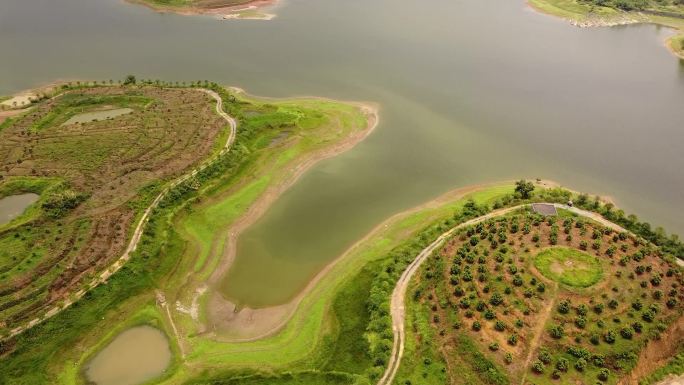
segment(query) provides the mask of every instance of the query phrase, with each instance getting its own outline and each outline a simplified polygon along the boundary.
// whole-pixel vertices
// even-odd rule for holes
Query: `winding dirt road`
[[[172,181],[161,191],[150,205],[146,209],[140,219],[135,229],[127,247],[122,255],[111,265],[89,283],[86,289],[81,289],[65,300],[62,305],[56,306],[47,311],[43,317],[34,319],[28,322],[24,325],[11,330],[9,334],[0,340],[0,341],[11,338],[40,323],[45,320],[54,316],[64,309],[66,309],[81,298],[90,290],[105,282],[128,262],[136,249],[144,232],[145,226],[149,220],[150,216],[152,212],[171,189],[191,178],[217,161],[220,157],[228,152],[235,140],[237,129],[237,124],[236,120],[223,111],[223,101],[217,92],[207,89],[195,89],[206,93],[216,100],[216,112],[228,122],[230,130],[229,136],[223,148],[218,154],[202,163],[200,166]]]
[[[394,339],[392,351],[387,368],[377,384],[382,385],[391,385],[400,365],[404,350],[405,336],[405,300],[407,289],[412,277],[426,259],[452,235],[459,229],[468,226],[509,213],[520,208],[529,206],[529,203],[494,211],[482,216],[469,220],[454,227],[441,235],[432,243],[420,252],[414,260],[406,269],[400,277],[392,293],[390,307]],[[580,216],[587,217],[599,223],[616,231],[627,231],[621,227],[603,218],[599,214],[566,205],[553,203],[554,207],[568,210]]]

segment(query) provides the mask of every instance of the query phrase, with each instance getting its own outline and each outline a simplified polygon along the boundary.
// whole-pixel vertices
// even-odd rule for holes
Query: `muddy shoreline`
[[[289,173],[280,184],[269,187],[248,210],[245,214],[228,229],[227,245],[219,264],[210,277],[207,283],[210,287],[215,287],[233,264],[237,251],[237,242],[241,233],[257,221],[277,199],[314,165],[323,160],[333,157],[349,150],[369,136],[379,124],[378,106],[370,103],[344,102],[358,107],[367,116],[367,125],[365,129],[332,146],[307,155],[295,166],[286,172]],[[214,333],[219,341],[244,342],[264,338],[280,330],[287,322],[301,300],[329,267],[325,267],[293,300],[285,304],[257,309],[246,307],[238,309],[234,303],[224,298],[217,290],[212,290],[205,310]]]

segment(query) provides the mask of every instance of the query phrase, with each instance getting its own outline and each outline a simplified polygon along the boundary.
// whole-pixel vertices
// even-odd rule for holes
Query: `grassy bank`
[[[180,350],[168,319],[155,302],[155,289],[167,287],[178,288],[177,283],[190,272],[197,272],[199,277],[204,264],[185,254],[190,248],[184,237],[173,229],[182,221],[201,209],[203,203],[216,203],[230,210],[237,208],[236,216],[244,211],[264,190],[265,186],[287,179],[292,166],[305,159],[305,154],[329,147],[348,139],[351,134],[367,131],[367,116],[353,105],[315,99],[287,101],[261,101],[237,95],[215,87],[224,99],[224,109],[239,121],[238,135],[233,149],[215,163],[200,172],[193,178],[173,189],[160,204],[153,214],[134,257],[104,285],[93,289],[83,299],[53,318],[0,345],[0,352],[3,356],[0,383],[54,383],[55,379],[65,384],[82,383],[79,368],[95,350],[112,337],[110,331],[132,323],[143,308],[158,313],[154,318],[166,320],[159,324],[173,340],[174,351]],[[173,367],[169,373],[185,378],[198,373],[182,365]],[[191,364],[200,355],[193,350],[187,361]],[[205,342],[197,339],[198,351],[206,347]],[[221,218],[225,224],[236,217]]]

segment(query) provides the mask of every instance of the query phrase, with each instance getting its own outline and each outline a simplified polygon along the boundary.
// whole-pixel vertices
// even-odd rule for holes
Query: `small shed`
[[[553,204],[535,203],[531,205],[533,211],[542,215],[547,216],[557,215],[557,211],[555,206]]]

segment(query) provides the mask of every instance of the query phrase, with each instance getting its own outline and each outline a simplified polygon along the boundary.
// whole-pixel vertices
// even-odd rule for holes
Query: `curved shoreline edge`
[[[228,229],[227,246],[222,255],[218,265],[211,275],[207,284],[214,287],[225,275],[234,263],[237,253],[237,246],[240,235],[262,217],[276,200],[290,188],[308,171],[320,161],[334,157],[351,149],[371,135],[380,123],[379,106],[375,103],[342,101],[315,97],[300,97],[281,99],[256,97],[246,94],[243,90],[232,87],[234,90],[257,100],[300,100],[313,99],[338,102],[359,108],[367,117],[367,124],[365,129],[354,134],[333,145],[305,155],[301,160],[288,170],[288,174],[284,180],[267,188],[247,210],[244,215],[238,218]],[[274,335],[286,325],[301,301],[333,266],[338,258],[328,264],[309,281],[303,290],[287,303],[280,305],[259,309],[242,308],[243,315],[250,318],[257,317],[259,313],[277,308],[285,308],[286,315],[267,328],[233,338],[216,338],[224,342],[248,342],[262,339]],[[219,315],[211,309],[212,305],[207,305],[208,309],[204,309],[212,322],[220,328],[230,328],[230,322],[219,319]],[[218,293],[208,293],[213,296],[214,305],[237,307],[232,302],[225,299]]]
[[[392,350],[386,370],[376,385],[391,385],[398,371],[403,356],[405,336],[405,299],[409,283],[424,261],[451,236],[459,229],[485,221],[489,219],[501,216],[522,208],[529,207],[529,203],[500,209],[456,225],[443,233],[434,241],[421,251],[401,275],[391,295],[390,313],[392,318],[392,327],[394,336]],[[605,219],[596,213],[558,203],[545,203],[552,205],[558,209],[564,209],[597,222],[616,231],[622,232],[627,230]]]
[[[622,12],[616,11],[611,15],[592,14],[588,13],[584,14],[562,9],[554,5],[551,0],[525,0],[526,6],[535,12],[564,20],[576,27],[583,28],[611,27],[634,24],[652,24],[669,28],[673,30],[673,35],[664,40],[663,45],[675,56],[684,60],[684,48],[677,50],[674,44],[684,40],[684,18],[677,18],[639,12]]]

